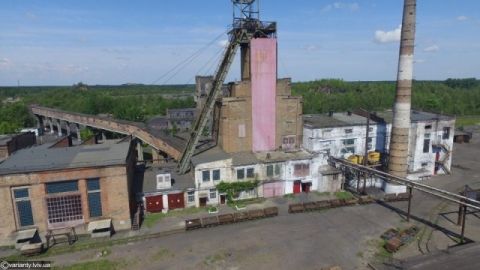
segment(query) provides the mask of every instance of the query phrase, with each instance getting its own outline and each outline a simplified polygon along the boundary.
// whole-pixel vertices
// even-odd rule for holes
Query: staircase
[[[435,162],[438,165],[443,169],[446,174],[451,174],[450,170],[447,168],[446,163],[449,160],[451,153],[450,149],[445,145],[443,144],[435,144],[434,146],[439,148],[445,153],[443,157],[439,160]]]
[[[134,215],[133,216],[132,224],[131,229],[135,231],[140,229],[140,222],[141,214],[142,210],[141,205],[139,205]]]

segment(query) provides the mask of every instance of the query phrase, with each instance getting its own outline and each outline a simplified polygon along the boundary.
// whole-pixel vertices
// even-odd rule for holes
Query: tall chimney
[[[389,160],[388,165],[388,173],[401,177],[406,177],[408,166],[408,152],[411,105],[411,96],[413,69],[414,41],[415,35],[416,0],[404,0],[404,6],[401,35],[399,59],[397,80],[395,101],[393,111],[393,121],[391,134]]]

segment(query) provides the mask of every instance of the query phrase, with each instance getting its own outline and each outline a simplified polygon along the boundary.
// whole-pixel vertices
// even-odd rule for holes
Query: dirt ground
[[[114,262],[118,268],[130,269],[318,269],[339,264],[344,269],[366,269],[369,261],[382,259],[380,235],[389,228],[401,228],[409,226],[401,212],[407,209],[407,202],[398,202],[385,205],[375,204],[340,208],[319,212],[285,215],[267,219],[187,232],[123,245],[115,245],[103,250],[91,250],[45,258],[54,261],[55,265],[62,266],[88,261],[96,261],[104,259]],[[419,192],[415,190],[412,206],[412,224],[416,224],[421,230],[416,240],[395,254],[394,258],[401,259],[442,249],[458,244],[460,229],[456,224],[458,206]],[[455,144],[454,149],[452,175],[432,177],[424,183],[451,191],[459,191],[466,184],[480,189],[480,168],[478,158],[480,147],[480,132],[475,132],[473,141],[468,144]],[[471,213],[467,216],[465,237],[474,241],[480,241],[480,216],[476,213]]]

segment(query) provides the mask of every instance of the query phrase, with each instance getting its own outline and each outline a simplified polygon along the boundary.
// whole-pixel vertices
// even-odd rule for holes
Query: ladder
[[[209,116],[211,115],[214,108],[215,102],[221,90],[227,74],[232,63],[239,46],[239,37],[238,32],[233,32],[230,37],[230,41],[226,49],[221,62],[215,74],[211,89],[207,97],[205,104],[196,120],[192,130],[191,135],[179,161],[178,170],[180,174],[184,174],[190,169],[190,160],[194,153],[203,130],[207,124]]]

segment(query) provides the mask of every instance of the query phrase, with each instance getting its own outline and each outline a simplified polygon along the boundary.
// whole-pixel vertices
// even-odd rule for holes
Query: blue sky
[[[133,0],[87,0],[79,1],[1,0],[0,5],[0,85],[16,85],[18,80],[21,85],[69,85],[81,81],[90,84],[156,83],[161,84],[176,84],[193,83],[195,74],[212,73],[226,36],[221,34],[227,30],[232,18],[232,6],[229,0],[194,1],[190,0]],[[291,77],[295,82],[325,78],[342,78],[346,80],[394,80],[397,68],[399,29],[402,11],[403,0],[300,0],[294,1],[272,0],[261,0],[261,19],[278,21],[279,66],[279,77]],[[417,0],[417,30],[414,75],[416,79],[445,79],[451,77],[480,77],[480,0]],[[161,77],[180,62],[213,41],[212,45],[203,50],[201,54],[176,74]],[[227,80],[239,79],[238,60],[233,64]]]

